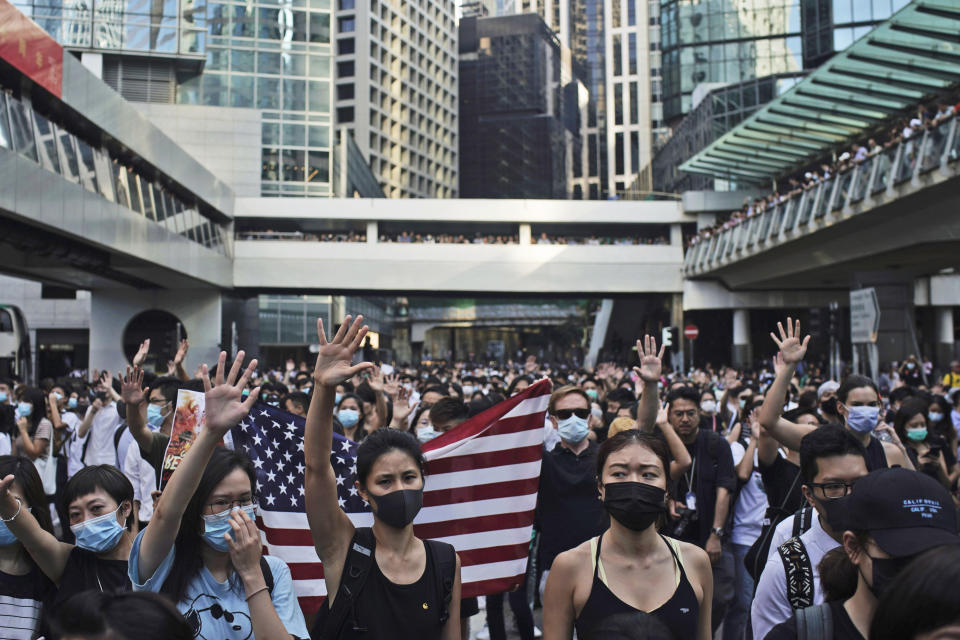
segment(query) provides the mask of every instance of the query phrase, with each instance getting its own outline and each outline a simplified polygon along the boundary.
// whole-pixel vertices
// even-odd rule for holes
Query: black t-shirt
[[[736,488],[736,479],[730,445],[720,434],[698,429],[696,442],[686,446],[693,461],[691,468],[678,480],[678,499],[684,504],[686,494],[690,491],[691,480],[696,497],[697,519],[688,525],[679,539],[703,547],[709,537],[713,524],[716,503],[717,489],[721,487],[733,493]],[[732,498],[729,513],[733,512]]]
[[[798,479],[800,467],[779,455],[777,455],[773,463],[769,465],[759,464],[759,469],[767,498],[768,505],[779,509],[786,502],[782,512],[789,514],[796,512],[804,503],[801,486],[803,484],[802,479]]]
[[[30,571],[23,575],[16,575],[0,572],[0,602],[3,614],[0,618],[0,638],[9,639],[32,638],[40,625],[41,607],[51,599],[56,589],[54,585],[36,565],[32,565]]]
[[[832,614],[833,628],[833,635],[831,640],[866,640],[856,628],[843,606],[842,600],[828,603]],[[796,617],[792,615],[789,619],[777,625],[766,635],[764,640],[797,640],[798,636]]]
[[[596,469],[596,454],[598,446],[592,442],[579,456],[560,444],[543,456],[535,519],[537,528],[540,533],[539,558],[540,566],[545,570],[550,568],[556,556],[602,533],[609,525],[608,517],[598,496]]]
[[[95,553],[79,547],[75,547],[70,554],[61,578],[59,590],[53,602],[54,611],[64,602],[77,593],[87,590],[94,590],[119,592],[132,591],[132,586],[128,576],[128,562],[124,560],[107,560],[99,558]]]

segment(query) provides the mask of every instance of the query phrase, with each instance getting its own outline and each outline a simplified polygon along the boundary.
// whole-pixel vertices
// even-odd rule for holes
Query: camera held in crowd
[[[698,514],[696,510],[690,509],[684,505],[678,503],[676,506],[677,512],[681,515],[674,525],[672,535],[675,538],[682,538],[686,530],[690,523],[698,521]]]

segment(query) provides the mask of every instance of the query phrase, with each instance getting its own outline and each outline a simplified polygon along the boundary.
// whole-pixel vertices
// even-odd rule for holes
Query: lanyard
[[[693,480],[695,476],[696,466],[696,455],[692,459],[692,463],[689,471],[684,474],[687,481],[688,487],[688,492],[693,492],[695,493],[693,485]]]

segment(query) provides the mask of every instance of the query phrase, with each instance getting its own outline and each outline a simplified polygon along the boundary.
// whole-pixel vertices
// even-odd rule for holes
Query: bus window
[[[5,309],[0,309],[0,332],[11,333],[14,331],[12,315]]]

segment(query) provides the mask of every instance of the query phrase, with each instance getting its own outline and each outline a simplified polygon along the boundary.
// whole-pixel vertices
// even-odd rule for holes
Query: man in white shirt
[[[767,561],[758,583],[751,611],[753,638],[762,640],[773,627],[791,617],[795,609],[823,603],[824,599],[820,584],[818,565],[827,551],[839,546],[838,534],[830,529],[825,513],[831,501],[847,495],[858,478],[867,475],[866,454],[860,442],[844,428],[836,426],[823,426],[809,433],[801,440],[800,457],[803,494],[816,513],[810,528],[797,539],[790,538],[794,520],[792,516],[780,523],[775,531]],[[788,576],[786,566],[789,561],[792,574]]]
[[[104,464],[117,465],[117,456],[114,438],[116,430],[121,422],[116,403],[112,399],[100,397],[95,398],[77,432],[79,438],[88,438],[82,461],[85,466]]]

